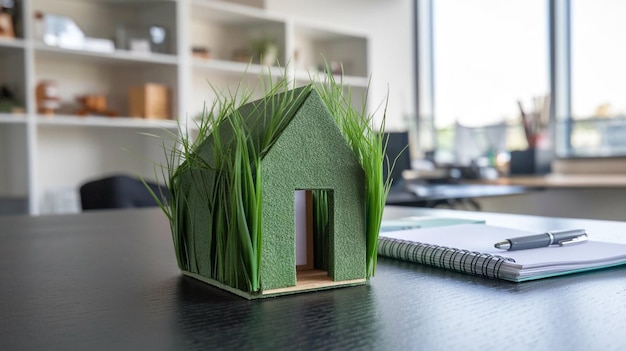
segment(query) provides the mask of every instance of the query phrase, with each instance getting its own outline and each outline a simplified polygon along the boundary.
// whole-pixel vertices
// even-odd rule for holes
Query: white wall
[[[369,35],[369,62],[371,78],[370,97],[370,106],[378,106],[389,93],[389,104],[387,114],[387,130],[408,130],[406,119],[415,116],[414,60],[413,13],[413,1],[408,0],[265,0],[265,7],[271,11],[304,19],[318,23],[349,28]]]

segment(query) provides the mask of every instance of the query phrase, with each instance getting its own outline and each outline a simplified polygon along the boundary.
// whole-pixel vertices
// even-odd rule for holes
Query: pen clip
[[[582,243],[586,241],[588,237],[587,234],[582,234],[580,235],[575,237],[560,241],[557,243],[561,246],[566,246],[579,243]]]

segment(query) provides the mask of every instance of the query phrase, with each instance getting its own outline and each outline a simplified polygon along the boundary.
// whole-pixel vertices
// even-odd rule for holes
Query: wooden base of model
[[[201,276],[197,274],[186,271],[181,271],[184,275],[201,281],[250,300],[255,299],[279,296],[303,292],[323,290],[333,288],[354,286],[366,284],[367,279],[357,279],[345,281],[334,281],[328,277],[326,271],[316,270],[307,270],[297,272],[297,283],[295,286],[268,290],[263,290],[257,293],[250,293],[239,290],[218,282],[212,279]]]

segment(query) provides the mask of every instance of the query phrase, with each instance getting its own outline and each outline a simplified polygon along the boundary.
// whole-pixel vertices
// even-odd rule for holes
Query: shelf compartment
[[[26,114],[24,113],[0,113],[0,124],[25,124],[26,122]]]
[[[367,37],[363,35],[326,29],[322,29],[312,24],[298,24],[294,26],[294,64],[298,72],[307,71],[314,72],[318,71],[323,72],[328,64],[335,74],[341,74],[341,67],[343,67],[343,75],[346,77],[364,78],[366,81],[369,74],[367,58]]]
[[[149,26],[157,26],[164,28],[166,32],[164,42],[158,49],[164,54],[176,55],[178,38],[176,18],[177,1],[129,1],[87,0],[32,0],[32,13],[54,14],[68,17],[75,22],[86,37],[95,38],[112,39],[117,49],[126,49],[128,39],[146,39],[150,42]],[[32,40],[43,42],[43,33],[34,32]],[[142,33],[122,33],[123,28],[141,29]],[[157,48],[151,44],[151,50]]]
[[[102,64],[97,61],[67,60],[63,59],[64,52],[62,57],[48,57],[44,59],[38,56],[35,61],[35,84],[44,81],[51,81],[56,84],[61,107],[54,113],[60,115],[76,115],[82,107],[77,100],[78,96],[91,95],[101,95],[106,97],[107,109],[119,116],[126,116],[130,114],[130,88],[150,83],[166,85],[169,89],[169,118],[176,120],[178,109],[178,66],[174,65],[146,64],[138,64],[134,63],[130,65]]]
[[[208,1],[197,1],[192,1],[190,30],[192,47],[200,47],[209,50],[211,57],[217,60],[247,64],[251,57],[257,56],[255,44],[263,41],[272,43],[275,49],[275,59],[265,63],[271,65],[282,64],[286,63],[286,20],[280,16],[272,15],[262,10],[236,4]],[[257,59],[256,63],[260,63]]]
[[[284,73],[281,69],[258,66],[251,69],[244,73],[237,73],[229,69],[215,68],[217,66],[204,67],[204,69],[196,69],[192,75],[191,84],[192,87],[187,108],[190,118],[197,118],[203,111],[205,107],[210,108],[218,95],[229,95],[237,93],[241,96],[250,94],[250,102],[261,98],[271,85],[271,82],[281,79],[285,77]],[[231,62],[226,65],[231,67]],[[241,67],[233,67],[237,70]]]
[[[22,47],[16,46],[0,46],[0,86],[6,86],[12,93],[17,104],[17,106],[21,110],[25,111],[26,101],[26,81],[25,58],[25,51]],[[11,111],[6,110],[0,111],[0,115],[12,115]],[[17,113],[19,116],[21,113]],[[22,41],[17,39],[15,40]]]

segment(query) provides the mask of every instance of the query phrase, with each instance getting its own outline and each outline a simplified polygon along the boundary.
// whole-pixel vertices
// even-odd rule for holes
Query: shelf
[[[369,78],[363,77],[340,75],[332,75],[337,83],[342,82],[344,87],[352,87],[367,88],[369,85]],[[307,82],[313,80],[319,82],[324,82],[327,78],[326,73],[321,72],[317,72],[297,71],[295,74],[296,81]]]
[[[284,75],[284,69],[276,66],[268,66],[250,63],[251,64],[232,61],[210,59],[208,60],[193,58],[193,67],[197,69],[212,71],[220,73],[230,73],[234,75],[240,76],[243,74],[266,75],[281,77]]]
[[[269,50],[264,57],[273,63],[286,61],[287,53],[286,33],[287,19],[258,8],[253,8],[237,4],[209,1],[194,1],[192,6],[190,27],[191,37],[191,47],[203,48],[209,51],[214,59],[235,62],[240,61],[234,57],[244,57],[243,62],[254,56],[258,63],[262,49],[258,47],[266,45]]]
[[[7,48],[9,48],[24,49],[26,45],[24,40],[19,38],[6,38],[0,37],[0,49]]]
[[[320,24],[315,22],[304,20],[298,20],[294,28],[297,34],[308,38],[315,41],[333,41],[356,40],[367,40],[367,35],[362,32],[356,31],[336,25]]]
[[[369,75],[367,59],[367,35],[356,33],[340,29],[331,29],[317,25],[304,23],[300,21],[294,27],[294,35],[295,39],[294,56],[298,58],[296,64],[299,70],[305,70],[314,71],[318,70],[327,64],[333,67],[341,65],[343,69],[344,77],[351,81],[353,77],[366,77]],[[355,85],[363,85],[363,82],[354,81]]]
[[[50,46],[42,43],[38,43],[34,45],[38,57],[45,58],[78,59],[82,61],[89,60],[99,63],[144,63],[170,65],[176,65],[178,62],[178,57],[174,55],[151,53],[139,53],[123,50],[116,50],[113,52],[104,52],[88,51],[68,49]]]
[[[345,75],[333,77],[345,87],[344,92],[353,91],[357,98],[368,89],[368,36],[340,26],[343,21],[319,23],[289,15],[290,11],[271,4],[250,7],[246,3],[265,4],[262,0],[19,0],[23,5],[21,22],[27,37],[11,39],[0,38],[0,83],[8,85],[16,99],[28,112],[20,114],[0,113],[0,158],[12,173],[0,172],[0,196],[25,196],[28,200],[28,214],[50,213],[50,200],[87,178],[114,172],[128,172],[147,176],[154,173],[154,161],[164,162],[162,139],[144,138],[149,135],[174,137],[187,134],[198,135],[194,118],[222,94],[241,94],[251,101],[261,98],[272,85],[270,81],[287,80],[295,87],[315,81],[323,85],[327,77],[323,72],[324,57],[334,69],[342,63]],[[74,113],[83,107],[77,97],[88,95],[105,96],[107,109],[122,115],[130,115],[131,101],[129,89],[150,83],[168,86],[168,114],[174,120],[151,120],[129,117],[79,116]],[[87,38],[113,39],[118,49],[107,52],[82,50],[46,45],[35,12],[64,16],[72,19]],[[54,116],[37,114],[37,87],[41,81],[51,81],[57,89],[51,93],[61,103]],[[152,53],[129,51],[133,39],[158,43],[151,46]],[[206,49],[208,59],[194,57],[195,48]],[[162,27],[166,31],[147,31],[152,26]],[[154,106],[146,101],[146,109]]]
[[[210,0],[192,0],[192,16],[195,18],[225,24],[230,24],[252,26],[267,22],[268,21],[285,22],[286,18],[261,9],[239,4],[222,2]]]
[[[173,130],[177,130],[178,128],[177,122],[172,120],[149,120],[137,118],[125,117],[110,117],[88,116],[84,117],[68,115],[59,115],[49,116],[39,115],[36,120],[38,125],[47,126],[67,126],[90,127],[104,127],[127,128],[169,129]]]
[[[26,114],[22,113],[15,114],[9,113],[0,113],[0,124],[25,124],[26,122]]]
[[[275,66],[267,66],[256,64],[250,64],[231,61],[217,60],[212,59],[208,60],[198,59],[193,59],[193,67],[196,69],[209,71],[219,73],[231,74],[240,77],[243,75],[262,75],[283,78],[287,69]],[[369,79],[365,77],[333,75],[337,82],[343,81],[344,86],[362,87],[365,88],[369,86]],[[323,82],[326,78],[326,74],[322,72],[309,72],[302,70],[295,73],[294,78],[297,81],[301,81],[308,82],[312,80]]]

